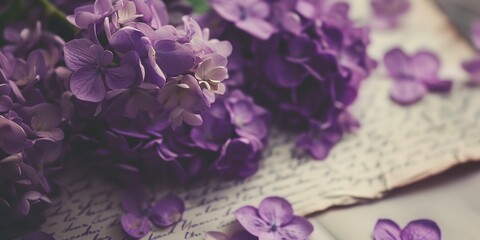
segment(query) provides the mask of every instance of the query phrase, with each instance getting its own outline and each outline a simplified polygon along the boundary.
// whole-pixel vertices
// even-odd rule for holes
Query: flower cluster
[[[60,128],[63,121],[63,113],[60,107],[60,96],[63,88],[62,83],[70,75],[69,71],[59,65],[63,58],[62,48],[64,43],[60,37],[43,30],[41,24],[37,23],[34,28],[12,26],[5,29],[4,34],[7,45],[1,47],[0,54],[0,187],[0,229],[11,229],[16,235],[21,224],[14,224],[31,216],[35,218],[31,213],[36,211],[50,201],[47,195],[52,189],[49,178],[59,166],[58,161],[63,152],[64,131]],[[9,231],[1,231],[0,238],[8,233]],[[4,227],[13,224],[8,228]]]
[[[298,141],[298,146],[312,154],[316,159],[324,159],[333,145],[337,142],[345,131],[352,128],[357,124],[346,111],[356,98],[361,83],[370,73],[375,64],[367,55],[367,48],[369,44],[369,28],[359,27],[348,17],[349,7],[347,3],[318,0],[281,0],[277,1],[255,0],[209,0],[213,11],[201,19],[204,24],[214,26],[216,30],[213,34],[220,39],[227,40],[233,44],[234,50],[228,66],[230,76],[229,87],[241,87],[254,96],[258,102],[272,112],[273,118],[287,128],[304,133]]]
[[[390,220],[386,219],[379,219],[375,226],[374,233],[374,240],[410,240],[414,239],[437,240],[441,240],[441,232],[437,224],[434,221],[423,219],[411,221],[403,230],[394,222]]]
[[[477,53],[477,56],[474,58],[463,63],[463,67],[470,75],[470,84],[475,85],[480,85],[480,57]],[[474,21],[472,28],[472,41],[477,51],[480,51],[480,20],[475,22]]]
[[[94,163],[121,171],[129,171],[131,176],[140,170],[142,176],[152,175],[184,182],[204,172],[215,172],[224,177],[244,177],[252,175],[258,168],[260,152],[264,147],[268,132],[267,127],[268,113],[240,91],[227,91],[223,80],[228,78],[227,58],[233,50],[230,43],[209,38],[209,30],[200,28],[196,21],[189,17],[183,17],[183,26],[168,25],[169,19],[165,4],[161,1],[118,1],[113,6],[110,0],[97,0],[94,4],[78,8],[68,19],[82,30],[78,38],[65,44],[65,63],[73,72],[68,84],[71,91],[70,106],[73,110],[72,123],[79,133],[78,140],[83,142],[76,146],[90,146],[88,153],[104,160]]]
[[[438,77],[441,65],[440,59],[434,53],[427,51],[420,51],[411,56],[407,55],[402,49],[394,48],[386,53],[384,59],[384,64],[390,76],[394,81],[390,94],[391,98],[396,102],[403,105],[407,105],[415,103],[421,100],[428,91],[433,92],[448,92],[451,90],[453,82],[448,80],[444,80]]]

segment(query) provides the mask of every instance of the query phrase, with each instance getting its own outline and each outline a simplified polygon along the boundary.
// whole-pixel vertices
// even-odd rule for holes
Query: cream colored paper
[[[354,115],[362,121],[362,128],[356,133],[348,136],[336,146],[326,161],[315,161],[299,158],[292,152],[294,137],[275,130],[270,139],[270,147],[266,151],[262,166],[256,175],[245,180],[228,182],[213,180],[204,181],[177,192],[186,202],[188,209],[184,215],[184,220],[172,227],[164,230],[157,230],[143,239],[181,240],[186,239],[201,240],[205,231],[228,231],[235,227],[232,211],[247,204],[257,205],[263,198],[273,195],[283,196],[293,203],[296,213],[306,215],[337,205],[350,205],[366,199],[380,198],[384,192],[441,172],[456,164],[480,158],[480,89],[469,89],[461,83],[466,80],[459,66],[461,61],[472,56],[473,51],[456,33],[430,0],[415,0],[413,9],[401,29],[389,32],[374,32],[372,37],[373,45],[371,52],[377,59],[382,57],[385,51],[394,46],[401,46],[410,51],[425,48],[433,50],[440,54],[444,64],[441,75],[456,79],[455,89],[448,95],[430,94],[420,103],[410,107],[401,107],[389,101],[388,92],[391,83],[381,66],[364,85],[358,101],[353,108]],[[124,239],[118,220],[122,212],[119,205],[120,193],[117,188],[99,179],[81,172],[74,176],[69,176],[65,181],[67,191],[54,201],[54,205],[49,211],[49,217],[42,230],[55,234],[56,239]],[[354,1],[354,13],[366,13],[365,8],[368,1]]]

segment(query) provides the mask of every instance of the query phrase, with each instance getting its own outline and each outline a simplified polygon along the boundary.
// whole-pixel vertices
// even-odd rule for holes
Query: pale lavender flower
[[[374,233],[374,240],[441,240],[441,232],[437,224],[433,221],[424,219],[412,221],[403,230],[394,222],[387,219],[379,219],[375,226]]]
[[[239,209],[235,212],[235,216],[240,223],[248,232],[262,240],[280,240],[284,239],[293,240],[303,240],[308,238],[314,230],[313,226],[307,219],[294,215],[292,206],[289,202],[282,198],[278,197],[268,197],[261,202],[258,209],[252,206],[246,206]]]
[[[452,81],[444,80],[438,76],[441,64],[439,59],[434,53],[426,51],[420,51],[411,56],[407,55],[404,51],[398,48],[396,48],[387,52],[384,58],[384,63],[389,75],[393,78],[394,82],[390,94],[391,98],[396,102],[403,105],[407,105],[415,103],[421,100],[427,91],[440,92],[450,92],[452,85]]]

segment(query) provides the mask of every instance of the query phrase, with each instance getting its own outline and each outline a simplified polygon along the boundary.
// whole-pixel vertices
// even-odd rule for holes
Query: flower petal
[[[251,206],[246,206],[239,209],[235,212],[235,216],[236,218],[240,223],[247,231],[255,236],[259,236],[260,234],[264,232],[268,232],[269,228],[267,223],[258,215],[258,213],[257,209]]]
[[[422,83],[413,81],[405,81],[399,80],[401,81],[395,81],[390,92],[391,98],[396,102],[402,105],[407,105],[415,103],[421,100],[426,92],[426,87]]]
[[[186,73],[190,69],[194,66],[195,60],[195,56],[192,50],[186,46],[181,44],[176,41],[168,40],[162,40],[157,42],[155,46],[156,56],[156,61],[160,67],[166,74],[171,76],[175,76]]]
[[[258,238],[257,238],[248,232],[246,231],[241,231],[236,233],[232,236],[231,240],[258,240]]]
[[[106,83],[109,88],[114,89],[121,89],[126,88],[130,86],[135,82],[136,78],[136,73],[135,68],[127,64],[122,64],[121,66],[113,68],[106,69],[105,76]]]
[[[313,225],[306,219],[302,217],[295,216],[292,221],[285,226],[282,226],[279,230],[278,228],[278,233],[284,238],[282,239],[299,240],[303,240],[308,239],[308,238],[312,233],[314,229]]]
[[[98,73],[96,69],[88,66],[79,69],[73,73],[71,78],[70,85],[72,92],[78,99],[90,102],[100,102],[104,99],[106,94],[106,90],[100,73]]]
[[[293,209],[290,203],[286,200],[282,198],[278,197],[268,197],[261,202],[259,208],[259,215],[266,221],[270,224],[273,224],[277,226],[282,226],[288,223],[292,220],[293,216]]]
[[[127,213],[121,216],[121,223],[124,231],[131,237],[139,239],[145,236],[152,231],[152,227],[148,219],[148,218],[139,216],[131,213]]]
[[[410,222],[402,231],[400,235],[402,240],[441,240],[441,232],[437,224],[430,220],[425,220],[421,219],[423,220],[418,220]]]
[[[396,79],[400,79],[409,74],[406,74],[412,71],[412,65],[410,59],[402,49],[398,48],[394,48],[386,53],[384,57],[384,63],[387,70],[390,76]]]
[[[379,219],[376,224],[375,226],[373,236],[374,234],[374,240],[401,240],[400,235],[401,230],[399,226],[394,222],[390,220],[386,219]]]
[[[66,43],[64,49],[65,62],[68,68],[74,71],[79,69],[82,67],[95,64],[95,56],[91,55],[89,51],[90,47],[95,44],[87,39],[81,38],[83,39],[76,39]]]
[[[413,69],[415,76],[419,79],[426,79],[433,78],[437,76],[440,69],[440,59],[434,54],[430,52],[426,51],[418,51],[412,58],[412,63]]]
[[[171,226],[181,220],[183,213],[185,210],[185,206],[184,201],[180,198],[176,196],[167,196],[161,199],[152,207],[151,212],[150,219],[156,226],[165,227]]]

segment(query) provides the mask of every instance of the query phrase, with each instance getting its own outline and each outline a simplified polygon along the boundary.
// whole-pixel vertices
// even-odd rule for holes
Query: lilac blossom
[[[128,190],[125,195],[122,202],[122,206],[125,211],[121,218],[121,224],[126,233],[132,237],[137,238],[142,238],[151,232],[153,225],[160,227],[167,227],[172,225],[181,220],[185,208],[184,203],[181,199],[173,195],[167,196],[157,201],[153,201],[148,190],[144,187],[137,187],[134,189]]]
[[[464,70],[468,72],[470,76],[470,79],[469,84],[476,86],[480,85],[480,57],[478,53],[479,50],[480,52],[480,21],[477,21],[473,23],[472,28],[472,32],[471,36],[473,44],[477,51],[477,55],[473,59],[469,60],[463,62],[462,66]]]
[[[372,0],[371,4],[376,23],[386,28],[393,28],[398,26],[400,20],[402,16],[403,16],[409,11],[410,7],[410,0]]]
[[[437,92],[450,92],[452,85],[452,81],[444,80],[438,76],[441,64],[439,59],[434,53],[427,51],[420,51],[411,56],[407,55],[404,51],[398,48],[396,48],[389,51],[385,54],[384,61],[385,66],[390,76],[394,81],[390,94],[391,98],[396,102],[403,105],[407,105],[415,103],[421,100],[428,91]]]
[[[261,202],[258,209],[252,206],[246,206],[239,209],[235,212],[235,217],[248,232],[262,240],[272,239],[277,240],[285,239],[294,240],[303,240],[308,238],[312,233],[314,229],[312,224],[307,219],[294,215],[292,206],[289,202],[282,198],[278,197],[268,197]]]
[[[237,232],[230,238],[226,235],[224,233],[218,232],[206,232],[204,240],[258,240],[258,238],[252,235],[246,231],[241,231]]]
[[[73,71],[70,81],[70,87],[74,95],[81,100],[92,102],[100,102],[105,98],[107,91],[107,87],[110,89],[120,89],[129,87],[133,83],[136,76],[135,69],[131,65],[125,64],[115,67],[108,68],[113,60],[113,52],[104,49],[100,44],[95,44],[87,39],[78,39],[68,42],[65,46],[65,60],[67,67]]]
[[[359,26],[348,17],[349,7],[348,3],[316,0],[242,1],[229,1],[211,0],[212,11],[201,20],[202,24],[215,26],[219,29],[215,36],[221,39],[230,41],[233,45],[234,49],[227,65],[230,78],[226,85],[231,88],[239,88],[255,97],[255,101],[272,113],[272,118],[282,127],[300,132],[301,136],[297,142],[298,148],[311,154],[317,159],[326,159],[329,151],[347,130],[344,123],[340,123],[348,113],[348,108],[355,100],[362,81],[366,79],[376,64],[367,54],[369,43],[369,28]],[[340,136],[335,141],[315,140],[329,134],[331,130]],[[263,129],[247,130],[249,126],[245,125],[245,131],[263,134]],[[236,132],[244,137],[248,132]],[[271,31],[264,30],[265,26],[270,26]],[[238,117],[249,119],[248,114]],[[252,22],[263,24],[243,24]]]
[[[58,161],[63,153],[63,145],[64,133],[61,126],[64,121],[59,101],[63,86],[59,81],[61,77],[56,71],[62,59],[63,40],[51,33],[43,30],[41,24],[37,22],[33,28],[19,28],[15,25],[7,27],[4,32],[7,42],[5,46],[1,46],[0,55],[0,127],[1,131],[0,158],[0,228],[9,230],[1,233],[0,237],[6,237],[17,234],[22,231],[18,226],[33,228],[35,224],[40,224],[42,209],[50,203],[48,195],[53,191],[51,176],[60,165]],[[31,224],[22,224],[23,220]],[[69,75],[68,71],[64,74]]]
[[[93,115],[104,115],[113,103],[120,104],[114,99],[125,95],[117,93],[137,92],[141,86],[155,85],[158,90],[153,98],[142,98],[143,104],[150,106],[160,106],[156,109],[149,108],[147,113],[152,126],[166,118],[172,123],[172,127],[178,128],[183,122],[196,127],[202,123],[201,115],[215,100],[216,95],[224,94],[225,88],[222,81],[229,77],[226,70],[227,58],[231,52],[230,43],[209,38],[208,29],[203,29],[190,17],[183,17],[183,28],[169,25],[164,3],[162,1],[126,0],[118,1],[113,5],[102,0],[97,0],[94,4],[79,7],[70,18],[80,27],[85,29],[81,38],[70,41],[65,47],[65,60],[67,65],[73,72],[70,82],[70,90],[77,100],[95,103],[96,109]],[[106,38],[108,43],[97,42],[102,37]],[[126,114],[132,119],[138,114]]]
[[[418,239],[429,240],[441,240],[441,232],[437,224],[433,221],[424,219],[417,220],[410,222],[403,230],[394,222],[390,220],[386,219],[379,219],[375,226],[374,233],[374,240],[414,240]]]

